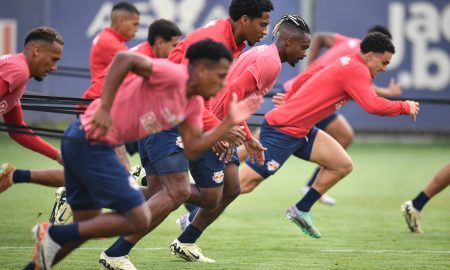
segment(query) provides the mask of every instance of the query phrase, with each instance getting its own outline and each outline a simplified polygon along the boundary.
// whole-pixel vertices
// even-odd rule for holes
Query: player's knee
[[[339,167],[339,175],[341,175],[343,177],[349,174],[353,169],[353,162],[352,160],[348,155],[347,158],[343,159]]]
[[[137,233],[142,231],[146,231],[150,228],[151,220],[151,213],[150,209],[146,206],[144,205],[140,210],[138,214],[138,215],[129,222],[130,228],[132,232],[133,233]]]
[[[187,186],[181,185],[176,188],[172,189],[169,191],[169,195],[171,199],[176,206],[178,206],[187,201],[190,195],[190,188]]]

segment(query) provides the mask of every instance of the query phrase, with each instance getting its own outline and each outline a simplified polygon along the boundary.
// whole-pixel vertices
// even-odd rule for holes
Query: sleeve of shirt
[[[197,96],[190,99],[188,105],[186,109],[186,117],[184,121],[184,123],[191,126],[196,127],[202,130],[203,128],[203,123],[202,118],[204,109],[204,105],[203,98]]]
[[[0,78],[0,99],[9,92],[9,86],[7,82]],[[1,112],[1,108],[0,110]]]
[[[9,132],[10,137],[23,146],[31,150],[39,153],[52,159],[55,159],[56,155],[60,152],[54,147],[40,138],[39,136],[35,135],[21,134],[19,133]],[[17,105],[8,112],[3,117],[6,124],[15,125],[26,126],[26,123],[24,122],[22,110],[20,105]],[[20,129],[27,132],[33,132],[30,128]]]
[[[4,72],[0,70],[0,79],[6,82],[8,86],[7,91],[10,92],[20,89],[25,85],[28,80],[28,74],[22,70],[24,68],[17,64],[10,63],[4,67]]]
[[[184,56],[185,48],[185,42],[183,41],[181,41],[171,52],[169,55],[168,59],[173,62],[179,64],[181,64]]]
[[[304,71],[298,76],[297,76],[291,84],[291,89],[287,93],[285,97],[285,100],[287,100],[299,90],[303,85],[305,83],[316,73],[321,70],[324,66],[325,65],[321,65],[310,68],[308,68]]]
[[[254,76],[254,74],[247,70],[234,80],[230,84],[225,90],[226,94],[223,105],[224,111],[224,116],[228,115],[229,105],[231,102],[233,94],[236,94],[237,98],[237,102],[243,100],[247,93],[254,91],[257,87],[257,80]],[[246,140],[249,140],[251,137],[251,131],[245,121],[240,125],[243,126],[244,131],[246,134]]]
[[[257,89],[261,90],[265,87],[270,87],[271,83],[276,81],[279,74],[279,64],[271,57],[262,57],[251,64],[247,69],[253,76],[256,81],[256,88],[251,90]]]
[[[409,114],[410,108],[407,102],[403,101],[391,101],[381,97],[377,96],[373,87],[371,78],[367,71],[360,67],[349,70],[351,72],[345,72],[346,76],[343,79],[343,86],[345,90],[351,97],[354,100],[368,113],[383,116],[397,116],[403,114]]]
[[[212,110],[211,102],[209,100],[205,100],[207,101],[204,101],[204,109],[202,114],[203,130],[206,131],[210,130],[219,125],[220,125],[221,121],[215,116]]]

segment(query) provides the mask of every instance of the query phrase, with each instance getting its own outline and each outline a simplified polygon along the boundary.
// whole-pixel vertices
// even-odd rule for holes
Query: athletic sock
[[[31,171],[29,170],[22,170],[16,169],[13,174],[13,175],[12,179],[13,183],[27,183],[31,181]]]
[[[72,223],[74,224],[60,225],[53,225],[49,228],[48,232],[52,239],[61,246],[69,242],[75,241],[80,239],[79,232],[78,223]]]
[[[183,231],[183,232],[178,238],[178,240],[182,243],[195,243],[200,236],[201,236],[202,232],[201,230],[195,227],[191,224]]]
[[[311,187],[307,193],[304,196],[296,205],[297,209],[298,209],[303,212],[309,212],[313,204],[318,200],[319,200],[322,195],[313,188]]]
[[[199,209],[197,206],[196,208],[192,210],[189,214],[189,222],[193,222],[192,221],[195,217],[195,216],[197,213]]]
[[[36,268],[34,263],[33,262],[29,262],[23,269],[24,270],[35,270],[35,268]]]
[[[185,203],[184,205],[186,209],[190,212],[191,212],[197,209],[198,208],[195,204],[189,203]]]
[[[128,241],[122,236],[120,236],[117,241],[112,244],[105,252],[106,255],[110,257],[119,257],[123,256],[128,255],[131,250],[135,245],[135,244]]]
[[[311,187],[315,180],[320,170],[320,167],[317,167],[310,179],[307,184],[308,187]]]
[[[430,199],[423,191],[419,193],[416,198],[412,200],[412,203],[415,209],[418,209],[416,210],[421,211],[422,209],[429,200]]]

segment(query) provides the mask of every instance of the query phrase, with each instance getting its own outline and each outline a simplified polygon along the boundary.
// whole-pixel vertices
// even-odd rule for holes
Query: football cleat
[[[143,186],[147,186],[147,179],[145,169],[140,165],[134,165],[130,170],[130,174],[135,180],[138,185]]]
[[[413,207],[412,201],[405,201],[401,206],[401,211],[405,219],[407,225],[411,232],[419,233],[423,233],[423,231],[421,227],[421,218],[420,211],[419,211]]]
[[[0,193],[4,191],[10,187],[13,183],[12,179],[13,173],[15,170],[16,169],[12,164],[8,163],[3,163],[0,167]]]
[[[61,248],[61,246],[54,241],[49,234],[48,231],[51,226],[48,222],[43,222],[34,226],[32,230],[36,243],[33,256],[32,261],[39,270],[46,270],[51,268],[53,264],[54,259],[56,255]]]
[[[326,205],[332,206],[336,205],[336,200],[332,197],[326,194],[324,194],[320,197],[319,202],[320,202]],[[310,187],[308,186],[304,186],[302,189],[302,193],[305,194],[309,191]]]
[[[102,252],[99,259],[99,262],[101,266],[101,269],[116,270],[137,270],[136,268],[131,261],[130,262],[129,256],[114,257],[110,257],[105,254],[105,252]]]
[[[55,192],[55,201],[51,216],[50,215],[49,221],[54,224],[65,224],[72,223],[73,221],[73,213],[71,209],[69,204],[67,203],[66,196],[65,188],[63,187],[59,187]]]
[[[177,239],[175,239],[172,243],[170,247],[171,254],[187,261],[198,262],[210,263],[214,263],[216,261],[205,256],[201,253],[201,249],[195,244],[182,243]]]
[[[316,229],[313,223],[312,216],[309,212],[303,212],[297,209],[298,208],[294,205],[287,210],[286,214],[286,218],[291,221],[295,223],[304,233],[312,237],[317,239],[321,237],[321,233]]]
[[[178,224],[180,228],[181,232],[182,232],[188,227],[190,223],[189,219],[190,213],[186,213],[176,220],[176,224]]]

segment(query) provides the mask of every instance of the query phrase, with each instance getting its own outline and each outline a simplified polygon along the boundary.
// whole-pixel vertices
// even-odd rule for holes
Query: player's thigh
[[[343,166],[351,166],[352,162],[350,157],[342,146],[338,142],[325,132],[321,130],[319,130],[316,135],[311,152],[310,161],[314,162],[326,168],[333,169],[341,168]]]
[[[326,126],[322,129],[330,135],[339,143],[345,148],[346,148],[352,143],[354,135],[354,133],[353,129],[349,123],[346,119],[342,114],[337,114],[335,118],[326,125]]]

